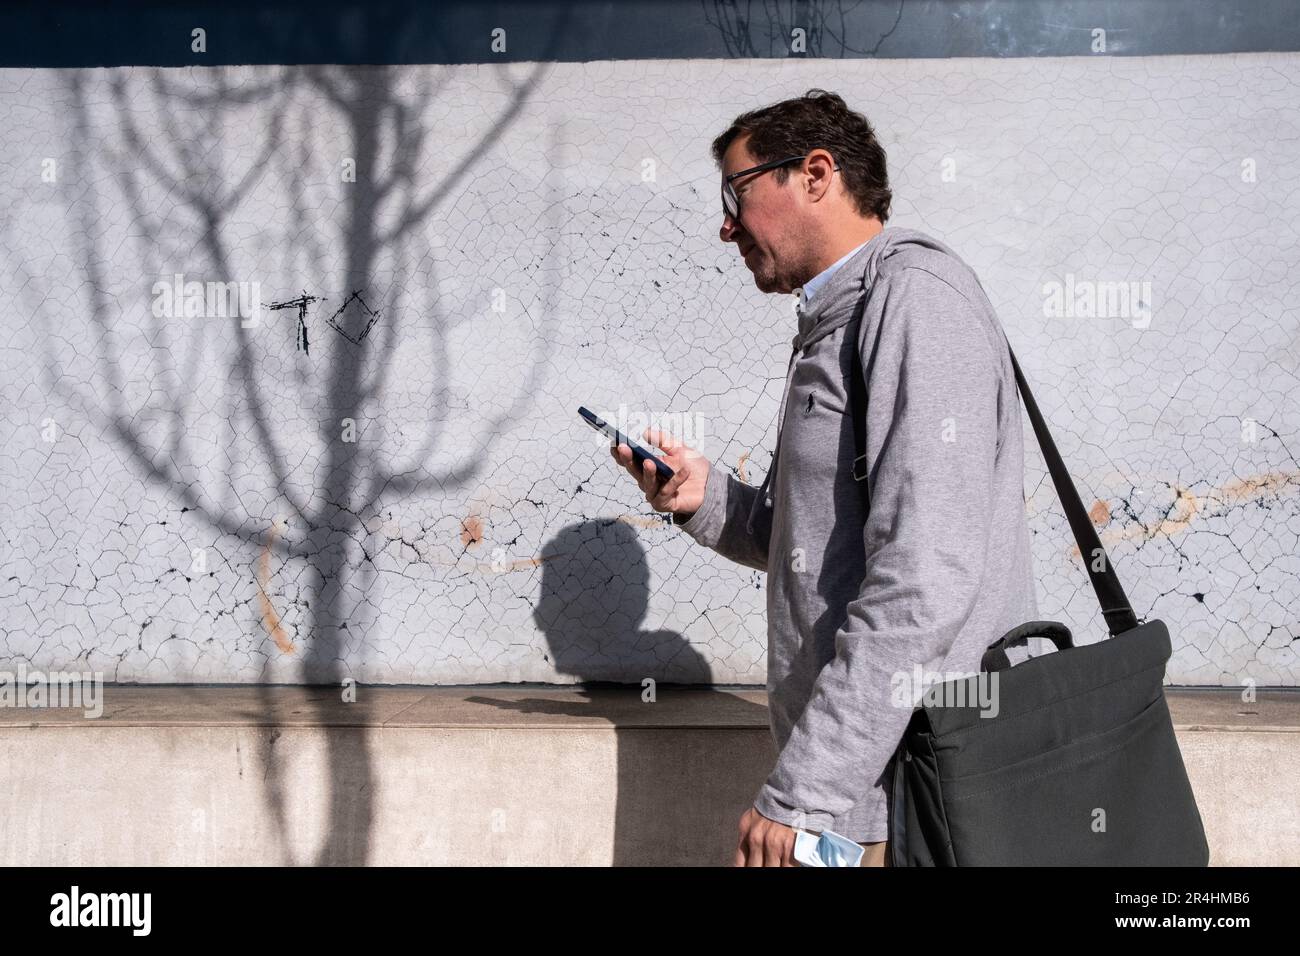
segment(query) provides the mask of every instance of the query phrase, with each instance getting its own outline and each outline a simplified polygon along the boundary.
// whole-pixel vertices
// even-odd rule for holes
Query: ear
[[[809,201],[816,202],[828,195],[835,170],[835,159],[827,149],[815,148],[806,157],[803,170]]]

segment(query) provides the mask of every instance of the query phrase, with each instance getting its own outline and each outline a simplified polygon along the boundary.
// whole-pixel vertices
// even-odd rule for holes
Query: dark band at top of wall
[[[358,0],[297,3],[272,0],[204,0],[195,3],[13,0],[0,8],[0,67],[83,67],[146,65],[475,63],[636,59],[1009,57],[1190,54],[1300,50],[1300,20],[1294,0],[844,0],[651,0],[514,2]]]

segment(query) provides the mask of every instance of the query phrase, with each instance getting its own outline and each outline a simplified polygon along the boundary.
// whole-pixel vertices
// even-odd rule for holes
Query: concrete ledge
[[[640,687],[583,689],[513,685],[450,688],[360,687],[356,703],[343,703],[338,689],[236,686],[106,685],[102,717],[87,720],[79,710],[0,708],[0,774],[8,783],[0,809],[0,865],[554,864],[724,865],[732,859],[737,822],[775,760],[763,690],[658,687],[654,704],[642,702]],[[1175,727],[1207,830],[1214,865],[1300,865],[1300,811],[1293,785],[1300,776],[1300,691],[1261,691],[1257,703],[1243,704],[1236,690],[1168,690]]]

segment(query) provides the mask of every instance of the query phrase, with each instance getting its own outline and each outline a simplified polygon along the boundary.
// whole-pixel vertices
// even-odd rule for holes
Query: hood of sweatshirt
[[[910,249],[925,249],[955,256],[949,248],[932,237],[913,229],[886,226],[832,274],[805,308],[797,308],[798,330],[792,340],[792,350],[779,409],[785,409],[796,360],[807,347],[855,319],[865,298],[891,257]],[[761,487],[767,507],[771,507],[780,448],[782,424],[778,429],[777,441],[770,467]]]
[[[907,228],[886,226],[831,275],[804,310],[798,313],[798,331],[791,342],[796,353],[823,336],[829,334],[853,318],[864,293],[871,288],[891,257],[906,250],[925,249],[955,256],[948,247],[926,234]]]

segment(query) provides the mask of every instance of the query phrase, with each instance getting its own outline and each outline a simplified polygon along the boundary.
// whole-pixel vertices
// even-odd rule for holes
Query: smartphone
[[[666,463],[597,416],[585,407],[579,406],[578,414],[590,425],[610,438],[612,447],[622,443],[630,447],[636,465],[641,469],[646,460],[652,461],[661,480],[667,480],[673,478],[674,472]]]

